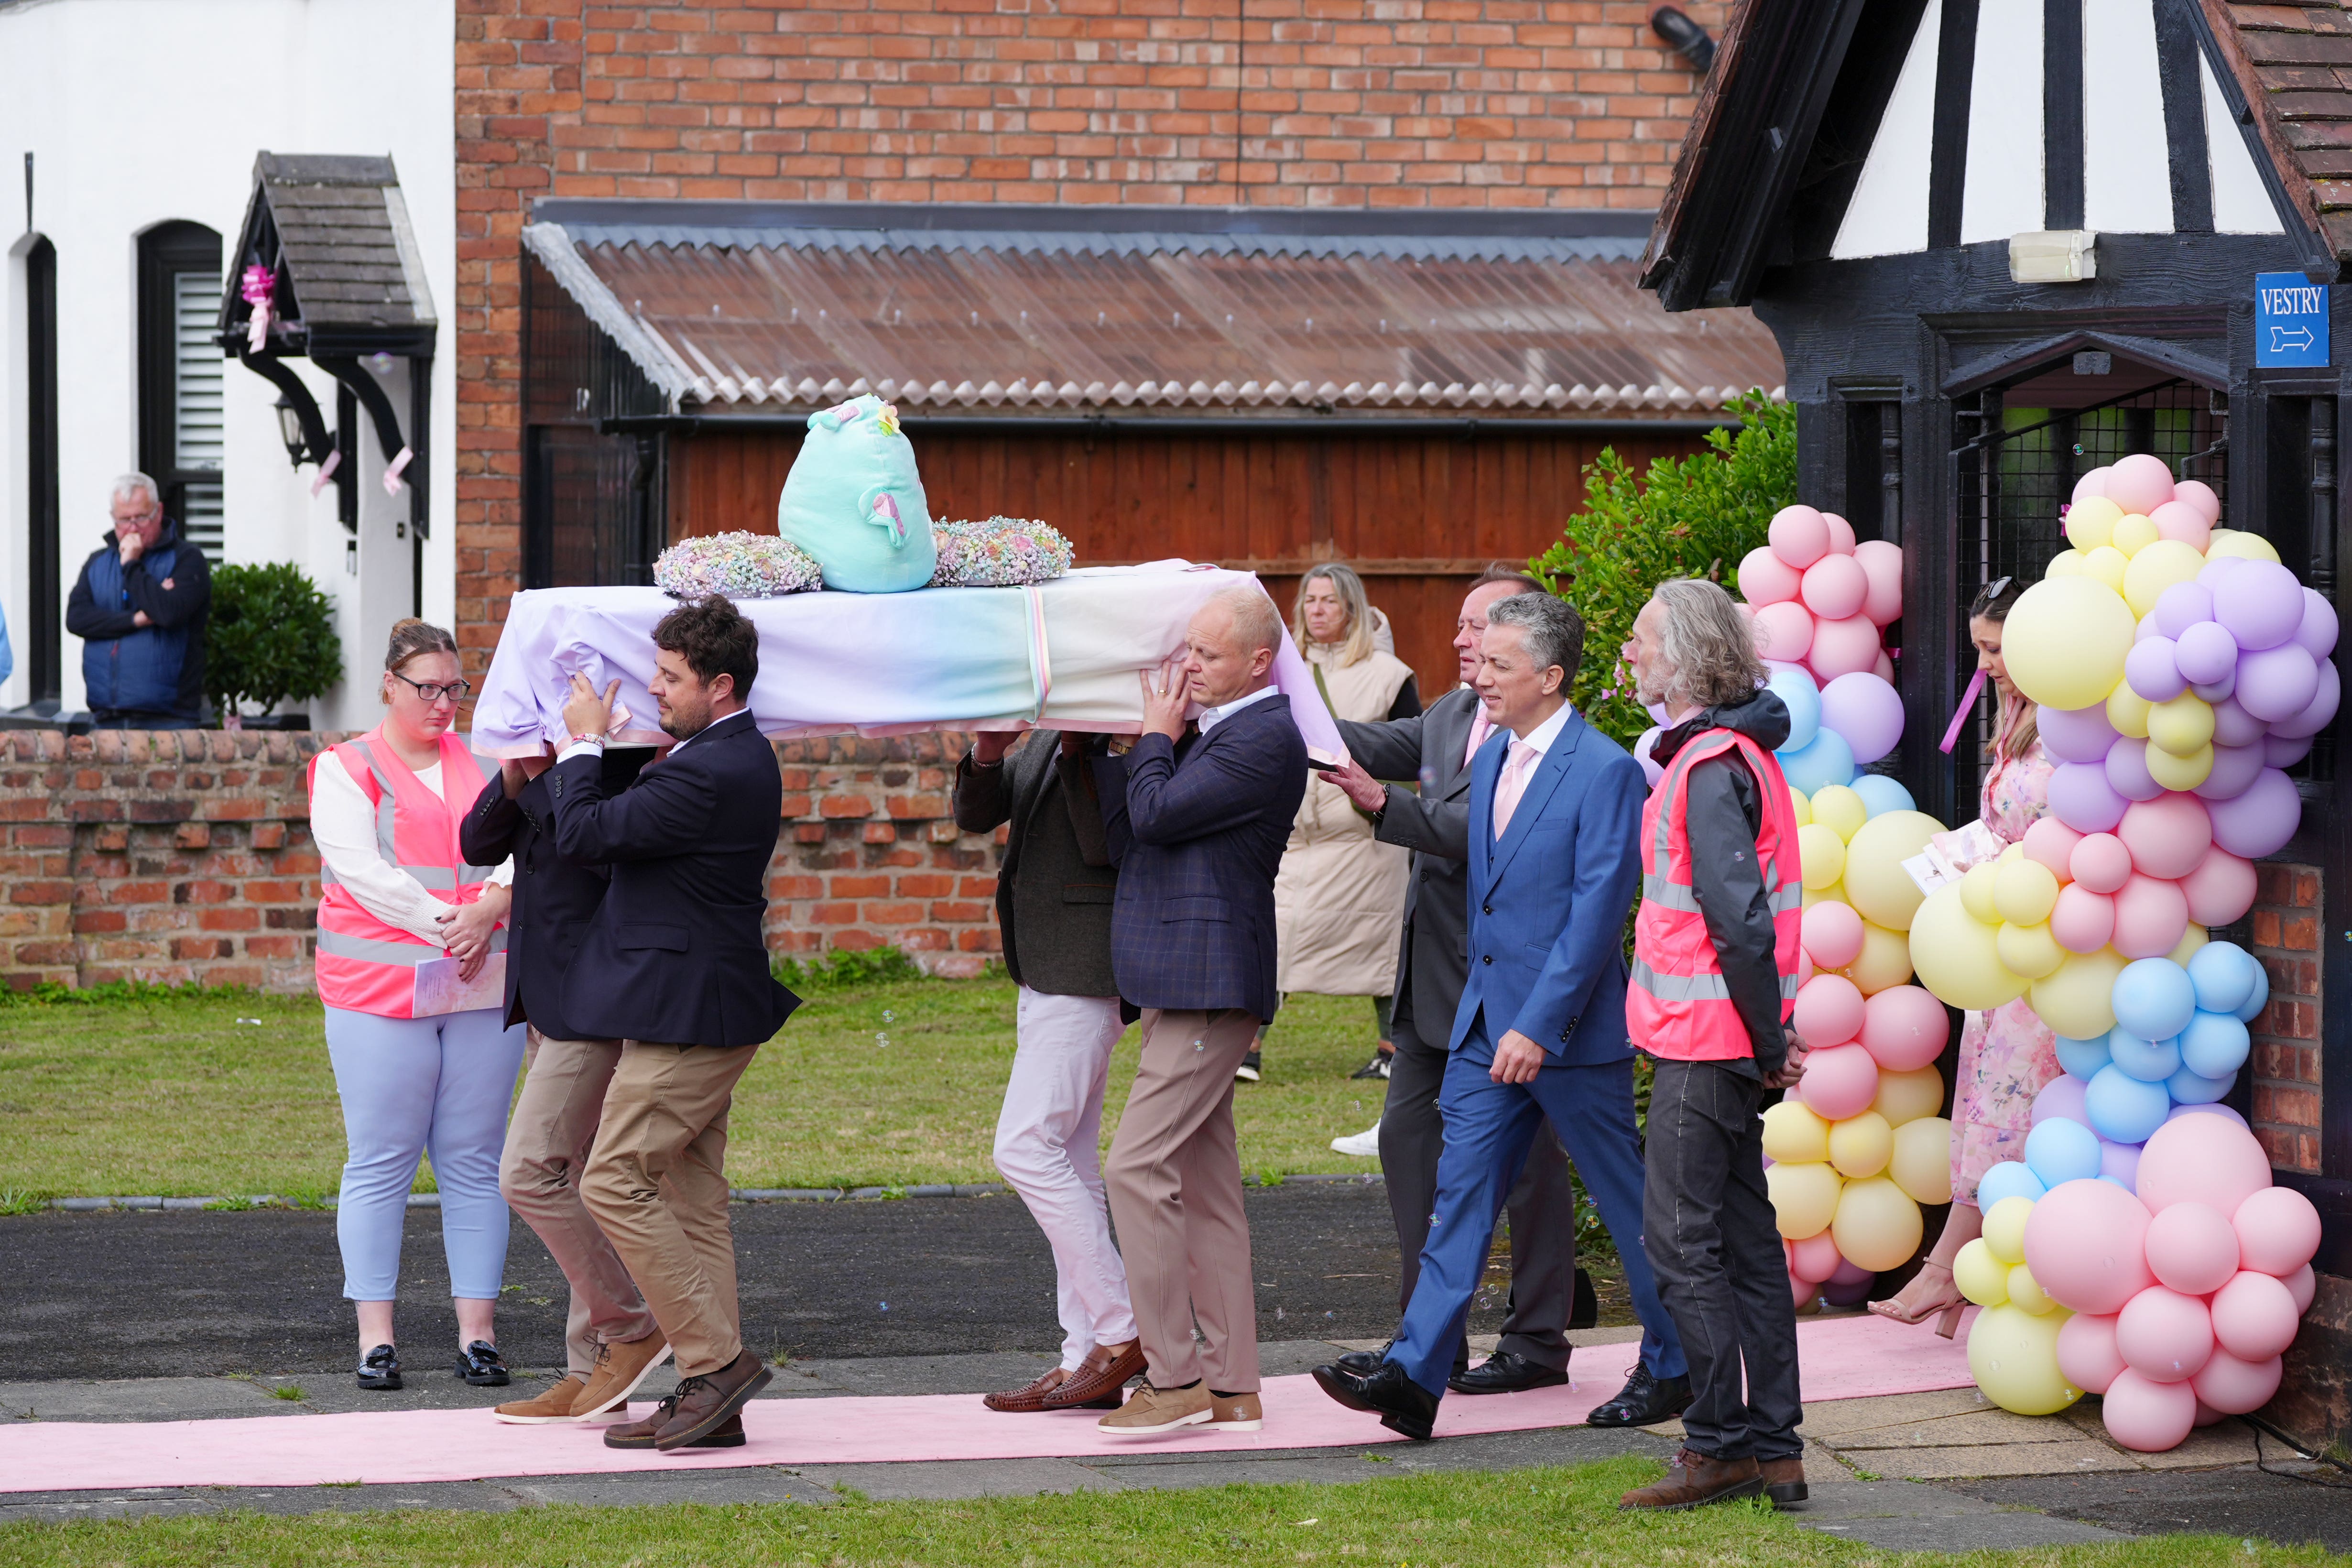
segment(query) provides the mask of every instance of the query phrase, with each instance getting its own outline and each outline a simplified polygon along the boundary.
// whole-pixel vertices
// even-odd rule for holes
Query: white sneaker
[[[1380,1124],[1376,1122],[1371,1128],[1361,1133],[1332,1140],[1329,1146],[1335,1152],[1344,1155],[1378,1159],[1380,1153],[1379,1142]]]

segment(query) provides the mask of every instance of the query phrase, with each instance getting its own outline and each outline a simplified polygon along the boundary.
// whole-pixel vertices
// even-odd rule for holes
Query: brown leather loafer
[[[1776,1507],[1784,1507],[1809,1500],[1809,1494],[1801,1457],[1759,1461],[1759,1468],[1765,1483],[1765,1493]]]
[[[1021,1388],[1012,1391],[984,1394],[982,1401],[986,1408],[1002,1413],[1036,1413],[1047,1407],[1045,1402],[1048,1396],[1063,1386],[1069,1375],[1063,1368],[1055,1365]]]
[[[1139,1339],[1117,1350],[1098,1345],[1092,1349],[1077,1369],[1041,1407],[1045,1409],[1118,1409],[1123,1389],[1129,1381],[1145,1373],[1147,1363]]]
[[[655,1449],[659,1427],[671,1417],[675,1402],[667,1399],[660,1403],[647,1419],[608,1427],[604,1439],[606,1447],[624,1449]],[[705,1437],[685,1446],[698,1448],[740,1447],[748,1440],[739,1415],[729,1418]]]
[[[665,1452],[691,1445],[711,1436],[772,1381],[773,1372],[755,1354],[744,1350],[729,1364],[713,1373],[683,1378],[674,1394],[676,1410],[656,1434],[656,1447]]]
[[[1753,1457],[1727,1460],[1711,1458],[1686,1447],[1679,1453],[1675,1465],[1662,1480],[1622,1495],[1619,1506],[1621,1510],[1682,1510],[1714,1502],[1758,1495],[1764,1489],[1765,1480]]]

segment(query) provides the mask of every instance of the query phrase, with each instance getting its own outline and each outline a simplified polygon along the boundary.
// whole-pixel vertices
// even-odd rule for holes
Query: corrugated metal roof
[[[1770,333],[1745,310],[1671,317],[1636,286],[1637,237],[1610,233],[1430,233],[1424,222],[1402,232],[1276,232],[1168,224],[1131,212],[1097,226],[982,227],[961,208],[950,227],[921,222],[842,223],[831,208],[803,224],[720,203],[707,224],[675,201],[638,215],[626,203],[599,202],[584,212],[550,204],[524,237],[562,286],[680,408],[797,410],[873,390],[911,406],[1004,411],[1297,406],[1442,414],[1462,409],[1713,415],[1748,387],[1779,388],[1783,365]]]

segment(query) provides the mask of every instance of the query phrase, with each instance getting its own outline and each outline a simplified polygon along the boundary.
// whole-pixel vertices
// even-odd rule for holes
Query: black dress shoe
[[[1312,1374],[1322,1390],[1346,1407],[1380,1415],[1382,1426],[1417,1441],[1431,1438],[1439,1399],[1412,1380],[1399,1363],[1384,1362],[1370,1376],[1359,1376],[1329,1364],[1313,1369]]]
[[[1359,1377],[1367,1377],[1373,1373],[1387,1358],[1389,1352],[1394,1342],[1392,1339],[1375,1350],[1350,1352],[1337,1359],[1333,1364],[1336,1368]]]
[[[1454,1392],[1468,1394],[1505,1394],[1568,1384],[1568,1371],[1547,1367],[1516,1352],[1499,1351],[1480,1365],[1449,1376],[1447,1386]]]
[[[363,1390],[379,1391],[400,1390],[403,1386],[401,1368],[394,1347],[389,1344],[376,1346],[366,1353],[357,1370],[357,1386]]]
[[[465,1346],[457,1356],[456,1372],[468,1385],[485,1387],[507,1386],[511,1379],[497,1348],[487,1341],[475,1340]]]
[[[1589,1426],[1603,1427],[1650,1426],[1682,1415],[1694,1400],[1688,1375],[1660,1379],[1653,1375],[1646,1366],[1638,1363],[1619,1394],[1592,1411],[1588,1419]]]

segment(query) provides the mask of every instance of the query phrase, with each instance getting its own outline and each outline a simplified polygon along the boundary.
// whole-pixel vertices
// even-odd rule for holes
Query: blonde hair
[[[1662,651],[1671,671],[1668,690],[1697,707],[1735,705],[1748,700],[1765,682],[1768,673],[1759,650],[1756,635],[1729,595],[1719,584],[1699,577],[1662,581],[1654,590],[1654,596],[1666,610],[1661,638]]]
[[[1369,657],[1376,648],[1376,630],[1366,591],[1359,574],[1344,564],[1331,563],[1313,567],[1301,578],[1295,599],[1291,627],[1293,638],[1302,655],[1311,655],[1314,641],[1307,631],[1305,604],[1309,588],[1318,578],[1330,583],[1346,616],[1346,631],[1338,647],[1337,662],[1341,668],[1351,666]]]

